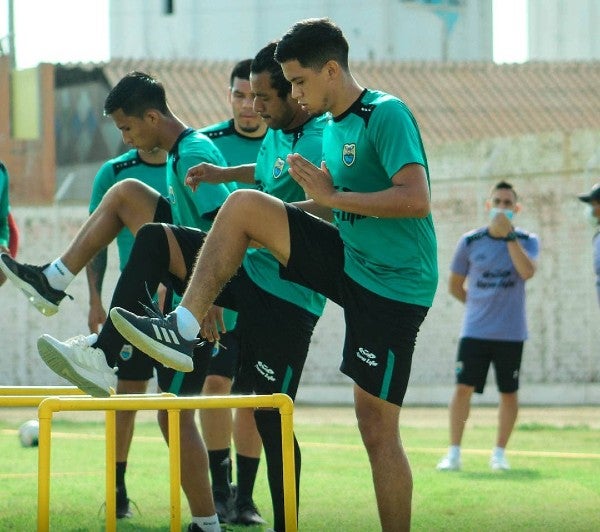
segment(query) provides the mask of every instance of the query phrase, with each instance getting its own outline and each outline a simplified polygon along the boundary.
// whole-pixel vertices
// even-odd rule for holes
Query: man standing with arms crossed
[[[345,308],[346,336],[341,370],[355,381],[354,393],[359,429],[370,460],[382,531],[410,530],[412,483],[410,467],[399,437],[399,414],[409,378],[413,350],[418,330],[431,304],[437,284],[436,240],[430,209],[429,179],[425,154],[416,122],[405,104],[394,96],[362,88],[351,75],[348,65],[348,44],[340,29],[328,19],[311,19],[295,24],[278,44],[275,56],[292,86],[292,96],[311,114],[332,113],[323,135],[324,160],[320,168],[294,153],[287,156],[291,175],[312,199],[302,203],[303,210],[256,191],[235,191],[222,207],[207,238],[180,306],[165,318],[141,318],[116,307],[110,311],[116,326],[129,340],[163,363],[185,367],[191,353],[191,343],[212,303],[239,265],[250,243],[266,246],[281,264],[280,276],[320,292]],[[165,328],[181,342],[177,348],[160,341],[153,335],[153,325]],[[307,213],[326,215],[333,212],[335,227]],[[215,336],[214,327],[203,327],[202,334],[209,339]]]
[[[450,293],[466,306],[457,357],[456,386],[450,405],[450,444],[448,453],[437,465],[438,470],[457,470],[461,468],[460,447],[465,425],[469,415],[472,393],[483,393],[490,364],[494,366],[500,397],[497,438],[490,460],[491,470],[506,470],[510,467],[504,453],[517,417],[519,377],[523,347],[527,334],[525,303],[525,282],[534,276],[540,244],[536,235],[514,227],[512,223],[513,216],[520,210],[515,190],[509,183],[502,181],[494,186],[486,205],[490,218],[488,226],[471,231],[461,237],[452,262],[449,284]]]

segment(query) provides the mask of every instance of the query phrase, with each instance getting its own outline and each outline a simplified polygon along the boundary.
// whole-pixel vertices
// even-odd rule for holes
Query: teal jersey
[[[9,176],[6,167],[0,162],[0,245],[8,248],[10,235],[9,233],[8,216],[10,208],[9,203]]]
[[[201,183],[194,192],[185,183],[185,179],[188,169],[195,165],[205,162],[220,166],[225,166],[226,162],[221,153],[212,141],[199,131],[187,128],[179,137],[169,152],[167,160],[167,180],[169,199],[171,205],[174,224],[196,228],[206,231],[210,229],[214,216],[229,194],[229,191],[225,185]]]
[[[269,129],[261,147],[256,163],[255,178],[258,189],[287,202],[302,201],[306,199],[304,191],[289,174],[289,167],[286,161],[287,154],[299,153],[314,164],[320,166],[322,158],[322,133],[325,122],[324,117],[315,117],[292,131],[275,130]],[[252,280],[264,290],[282,299],[292,303],[318,316],[322,314],[326,299],[321,294],[279,277],[279,263],[265,248],[260,249],[249,249],[243,263],[245,269]]]
[[[104,163],[96,174],[93,184],[89,207],[90,214],[96,209],[109,189],[118,182],[130,178],[137,179],[154,189],[162,196],[167,197],[166,170],[166,164],[150,164],[141,159],[135,148],[121,155]],[[117,242],[121,272],[125,268],[131,252],[135,237],[128,228],[123,228],[117,236]]]
[[[343,114],[328,121],[323,134],[323,147],[324,159],[331,174],[335,188],[339,190],[366,193],[381,191],[392,186],[391,177],[407,164],[416,163],[425,167],[429,186],[429,174],[426,156],[416,121],[404,102],[393,96],[379,91],[365,90],[359,99]],[[438,281],[436,236],[431,214],[424,218],[379,218],[334,210],[334,220],[345,246],[345,271],[353,280],[375,293],[397,301],[431,307]]]
[[[250,137],[244,136],[235,129],[233,118],[229,120],[222,122],[200,129],[200,131],[209,137],[219,149],[225,158],[227,167],[249,164],[256,162],[257,156],[263,140],[265,136],[257,137]],[[232,191],[238,188],[257,188],[254,184],[239,182],[234,182],[224,184]]]
[[[184,183],[188,168],[204,162],[220,166],[225,166],[226,162],[220,151],[208,137],[199,131],[187,128],[179,137],[169,152],[167,160],[167,183],[174,224],[197,228],[205,231],[209,230],[217,211],[223,203],[229,194],[229,189],[223,184],[213,184],[201,183],[194,192]],[[225,318],[227,330],[233,329],[238,314],[226,309]],[[179,303],[180,297],[173,297],[174,305]]]

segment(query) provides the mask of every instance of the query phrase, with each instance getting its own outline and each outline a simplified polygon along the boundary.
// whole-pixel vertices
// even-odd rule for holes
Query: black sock
[[[278,411],[266,410],[255,410],[255,416],[256,424],[262,439],[267,465],[268,479],[273,508],[274,522],[273,529],[279,532],[285,532],[285,519],[283,489],[283,477],[281,431],[281,419]],[[295,475],[296,479],[296,496],[297,510],[299,505],[299,485],[301,465],[301,457],[298,443],[294,434]]]
[[[231,469],[230,448],[214,450],[208,450],[210,473],[211,471],[212,487],[213,493],[218,493],[229,497],[230,489]]]
[[[168,276],[170,257],[167,236],[161,224],[147,224],[138,231],[128,262],[119,279],[113,294],[110,308],[119,306],[137,314],[143,314],[143,309],[140,302],[150,306],[150,301],[147,294],[154,295],[159,283]],[[102,349],[109,359],[117,355],[125,342],[123,338],[116,330],[109,317],[102,328],[95,346]]]
[[[125,477],[127,462],[116,462],[116,488],[118,493],[125,498],[127,497],[127,493],[125,483]]]
[[[256,477],[260,459],[241,455],[236,452],[237,484],[237,501],[242,502],[251,502]]]

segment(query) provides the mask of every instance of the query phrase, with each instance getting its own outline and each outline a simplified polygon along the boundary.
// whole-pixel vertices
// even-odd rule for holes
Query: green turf
[[[580,426],[557,428],[547,425],[518,425],[513,435],[508,455],[512,470],[494,474],[487,465],[495,431],[493,427],[473,427],[465,434],[462,472],[437,472],[434,466],[445,449],[446,428],[402,427],[402,437],[410,459],[414,475],[413,530],[432,531],[589,531],[600,530],[600,430]],[[374,532],[379,530],[368,462],[356,428],[350,425],[300,424],[295,428],[303,453],[300,523],[300,531]],[[98,513],[104,500],[104,429],[102,423],[78,423],[56,418],[53,423],[51,496],[51,531],[104,530],[104,515]],[[156,424],[151,422],[138,422],[129,461],[127,477],[129,496],[137,502],[140,512],[134,518],[117,522],[119,531],[164,531],[169,529],[168,453]],[[37,498],[37,450],[20,447],[16,433],[19,423],[0,421],[0,486],[0,530],[34,530],[36,526]],[[255,491],[256,501],[267,520],[272,516],[262,460]],[[186,526],[190,518],[185,499],[182,495],[182,525]],[[232,527],[231,530],[254,532],[263,528]]]

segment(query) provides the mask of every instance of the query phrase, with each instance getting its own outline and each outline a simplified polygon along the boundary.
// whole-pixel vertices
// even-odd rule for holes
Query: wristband
[[[510,231],[503,240],[508,242],[513,241],[515,241],[517,238],[517,233],[514,231]]]

